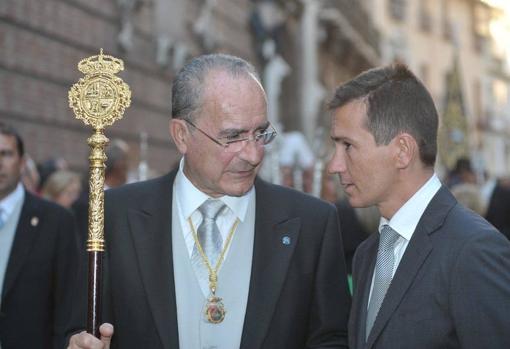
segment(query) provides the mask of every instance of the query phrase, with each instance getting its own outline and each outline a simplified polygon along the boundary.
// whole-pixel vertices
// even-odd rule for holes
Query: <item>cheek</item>
[[[222,153],[215,157],[211,157],[208,159],[206,159],[207,163],[207,171],[212,180],[214,177],[214,181],[228,181],[229,168],[235,168],[235,158],[232,154],[226,153]]]
[[[367,177],[371,174],[368,168],[371,163],[371,159],[367,158],[366,154],[358,151],[352,151],[347,154],[346,159],[346,166],[350,173],[355,179],[360,180],[364,180],[364,177]]]
[[[380,175],[380,171],[378,169],[381,160],[366,153],[358,152],[357,154],[347,157],[348,161],[347,161],[350,174],[352,178],[357,186],[359,190],[364,191],[370,188],[372,190],[377,189],[378,177]]]

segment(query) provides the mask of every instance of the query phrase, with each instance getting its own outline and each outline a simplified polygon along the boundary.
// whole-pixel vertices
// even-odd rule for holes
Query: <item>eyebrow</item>
[[[250,131],[249,129],[248,129],[247,129],[227,128],[219,132],[218,137],[219,138],[221,138],[232,134],[239,133],[239,134],[246,133]],[[271,122],[267,121],[263,124],[262,124],[255,128],[255,132],[257,130],[261,130],[266,129],[269,127],[270,123]]]
[[[330,137],[333,142],[343,142],[354,143],[354,140],[353,140],[346,136],[333,136],[331,135]]]

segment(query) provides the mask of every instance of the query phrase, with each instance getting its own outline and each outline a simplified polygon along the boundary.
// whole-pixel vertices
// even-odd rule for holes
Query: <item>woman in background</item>
[[[74,172],[66,170],[59,170],[50,175],[50,176],[45,183],[42,189],[41,194],[43,197],[56,203],[66,208],[70,208],[72,204],[78,197],[81,191],[81,180],[80,175]]]

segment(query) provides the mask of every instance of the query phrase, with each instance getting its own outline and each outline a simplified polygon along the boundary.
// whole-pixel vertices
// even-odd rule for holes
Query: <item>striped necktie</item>
[[[374,282],[368,308],[366,326],[366,339],[369,335],[391,282],[393,275],[393,270],[395,261],[394,254],[394,245],[400,235],[388,225],[384,225],[380,234],[379,247],[376,261]]]
[[[3,228],[5,224],[7,219],[5,217],[5,211],[4,209],[0,207],[0,229],[2,229]]]

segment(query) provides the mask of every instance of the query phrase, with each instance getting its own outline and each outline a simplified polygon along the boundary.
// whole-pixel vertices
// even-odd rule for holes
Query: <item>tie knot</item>
[[[208,199],[198,208],[200,212],[204,218],[205,219],[209,219],[216,220],[216,218],[222,210],[226,205],[221,201],[220,200]]]
[[[400,235],[388,225],[384,225],[382,229],[381,228],[379,247],[384,250],[388,249],[393,248],[393,246],[399,237]]]

